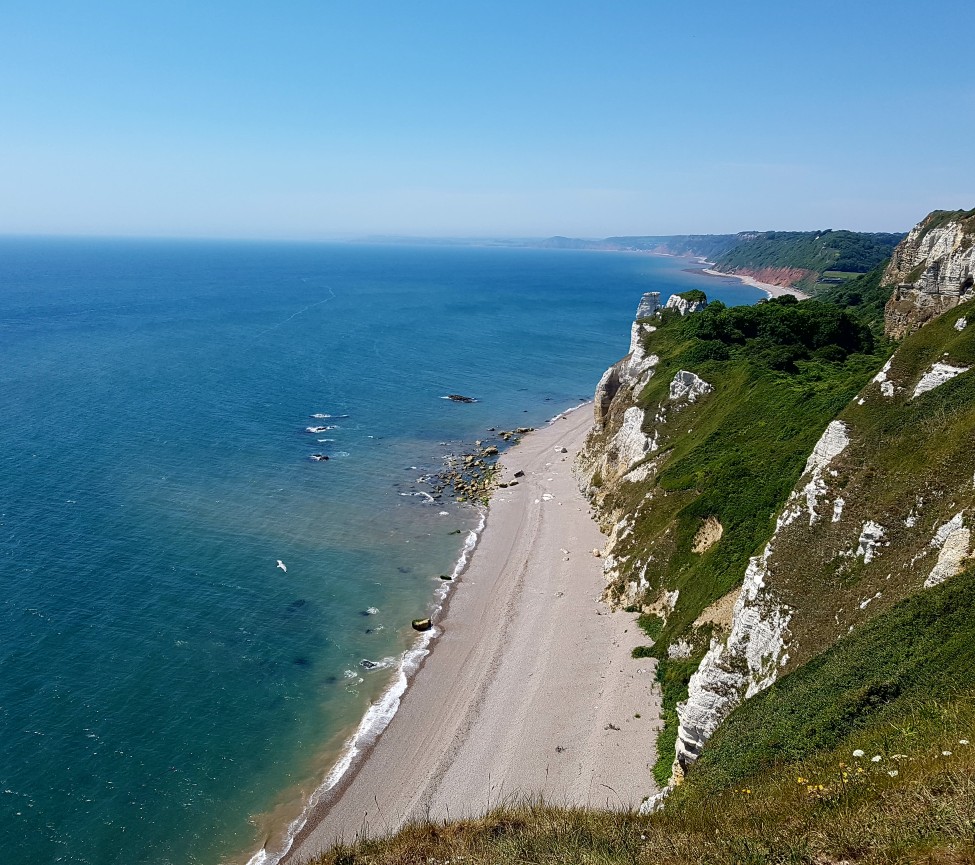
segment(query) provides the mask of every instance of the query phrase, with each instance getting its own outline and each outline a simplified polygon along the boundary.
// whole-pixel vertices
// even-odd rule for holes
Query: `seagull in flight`
[[[280,569],[284,572],[286,573],[287,571],[287,567],[283,562],[282,560],[278,559],[277,562],[276,567]]]

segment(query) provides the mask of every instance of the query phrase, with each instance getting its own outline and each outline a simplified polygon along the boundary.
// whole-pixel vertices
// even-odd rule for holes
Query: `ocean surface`
[[[3,860],[24,865],[242,862],[288,824],[337,758],[368,707],[387,690],[415,636],[409,619],[425,614],[481,516],[468,505],[429,502],[416,481],[495,427],[535,426],[590,397],[601,372],[627,350],[630,321],[642,292],[699,289],[730,304],[757,301],[755,289],[686,272],[688,261],[646,255],[494,248],[143,241],[1,239],[0,250],[0,844]],[[441,398],[452,392],[471,396],[478,402],[462,405]]]

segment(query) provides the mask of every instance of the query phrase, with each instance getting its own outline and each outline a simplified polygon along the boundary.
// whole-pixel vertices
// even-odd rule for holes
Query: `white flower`
[[[857,749],[852,752],[852,756],[855,758],[861,758],[865,756],[865,752],[861,749]]]
[[[899,760],[903,759],[907,759],[908,755],[904,754],[893,754],[891,759]]]
[[[960,739],[958,743],[960,745],[966,746],[970,744],[968,739]]]
[[[880,755],[876,755],[871,758],[872,763],[877,763],[881,762],[882,758],[882,756]]]
[[[893,778],[899,775],[898,770],[888,770],[887,775]]]
[[[951,756],[952,752],[948,750],[944,750],[941,752],[943,756]]]

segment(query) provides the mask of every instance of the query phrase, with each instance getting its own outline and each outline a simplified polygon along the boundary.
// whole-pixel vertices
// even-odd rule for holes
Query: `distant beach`
[[[737,274],[728,274],[709,268],[689,269],[688,272],[704,274],[709,276],[735,280],[765,292],[771,298],[792,295],[801,300],[809,299],[810,295],[798,289],[791,287],[785,287],[763,282],[749,276]]]

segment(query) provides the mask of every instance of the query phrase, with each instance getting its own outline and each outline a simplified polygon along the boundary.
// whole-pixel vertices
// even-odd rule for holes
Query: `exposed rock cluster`
[[[881,282],[894,288],[885,309],[885,331],[890,337],[899,338],[975,295],[975,215],[961,213],[953,215],[936,210],[915,227],[895,250]]]
[[[674,294],[669,297],[664,308],[677,310],[681,315],[685,315],[702,310],[707,304],[707,300],[694,300],[686,298],[678,294]]]

